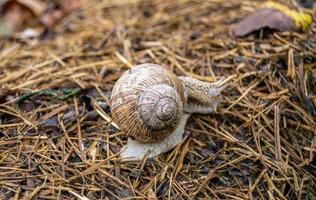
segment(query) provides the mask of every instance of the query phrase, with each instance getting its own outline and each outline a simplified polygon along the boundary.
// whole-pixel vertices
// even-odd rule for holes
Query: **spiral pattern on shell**
[[[162,140],[171,134],[177,127],[183,114],[183,108],[187,97],[185,96],[184,87],[182,83],[174,74],[160,66],[155,64],[143,64],[134,67],[124,73],[116,83],[112,91],[111,100],[111,111],[113,120],[119,125],[120,129],[130,137],[144,143],[149,143]]]

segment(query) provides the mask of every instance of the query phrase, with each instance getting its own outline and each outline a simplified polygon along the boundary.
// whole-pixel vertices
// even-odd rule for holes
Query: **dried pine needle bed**
[[[313,24],[306,33],[273,32],[264,30],[261,34],[255,33],[243,38],[235,38],[231,32],[231,26],[254,9],[261,1],[239,0],[187,1],[173,0],[133,1],[92,1],[84,0],[78,13],[68,17],[57,26],[54,38],[43,42],[38,39],[0,39],[0,199],[120,199],[124,198],[163,199],[316,199],[316,160],[315,156],[316,140],[316,28]],[[167,67],[178,75],[186,75],[207,81],[213,81],[223,76],[229,78],[231,83],[224,93],[223,101],[217,113],[209,115],[193,115],[186,127],[186,134],[182,144],[173,150],[154,159],[126,163],[120,162],[119,151],[128,139],[110,123],[111,117],[108,102],[112,87],[123,71],[134,65],[148,62],[156,63]]]

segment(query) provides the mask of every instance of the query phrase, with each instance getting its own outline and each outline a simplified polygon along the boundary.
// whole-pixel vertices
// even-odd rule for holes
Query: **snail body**
[[[113,88],[110,101],[110,106],[113,120],[129,138],[126,146],[127,150],[122,152],[121,157],[126,158],[141,159],[149,152],[149,158],[169,150],[181,142],[185,124],[191,113],[197,112],[202,113],[208,113],[215,110],[220,101],[220,93],[224,88],[218,86],[220,82],[213,84],[204,82],[188,77],[178,77],[170,71],[156,64],[140,64],[124,72]]]
[[[183,109],[186,98],[183,84],[174,74],[159,66],[154,64],[146,64],[137,66],[136,66],[124,73],[116,83],[113,89],[111,99],[111,111],[113,119],[128,136],[144,143],[152,143],[164,139],[174,131],[179,123],[183,113]]]

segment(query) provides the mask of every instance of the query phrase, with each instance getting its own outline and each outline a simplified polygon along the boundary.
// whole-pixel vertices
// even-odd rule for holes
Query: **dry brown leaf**
[[[38,16],[42,14],[45,10],[47,6],[46,3],[43,2],[38,0],[16,0],[16,2],[22,4],[20,5],[24,5],[27,8],[31,10],[34,15]]]
[[[63,8],[64,12],[68,14],[80,8],[81,4],[81,0],[63,0]]]
[[[19,91],[15,90],[13,90],[6,86],[7,85],[3,85],[1,86],[0,87],[0,104],[3,103],[5,103],[8,99],[9,96],[12,96]]]
[[[316,1],[314,0],[298,0],[299,4],[304,7],[307,8],[313,8],[313,7],[316,3]]]
[[[80,8],[81,4],[81,0],[63,0],[60,5],[56,4],[52,4],[54,8],[49,9],[47,4],[43,1],[35,0],[7,0],[2,6],[0,12],[1,17],[0,20],[0,35],[12,35],[12,33],[18,30],[21,30],[24,25],[28,25],[32,20],[39,22],[46,28],[44,33],[52,33],[56,25],[63,19],[71,13],[76,10]]]
[[[46,28],[53,29],[56,25],[59,22],[65,17],[76,10],[80,8],[81,2],[80,0],[64,0],[62,5],[61,8],[54,9],[50,10],[43,15],[41,19],[41,22]]]
[[[296,11],[290,9],[284,5],[273,2],[269,2],[263,5],[262,8],[257,10],[253,13],[242,20],[234,26],[233,30],[235,35],[239,37],[243,37],[252,32],[257,31],[261,29],[266,27],[272,29],[280,31],[288,31],[301,30],[303,31],[307,29],[312,22],[312,17],[310,14]]]
[[[4,3],[1,8],[0,12],[1,18],[0,34],[3,35],[9,35],[14,31],[21,28],[23,24],[27,23],[33,19],[35,15],[35,14],[31,9],[17,1],[13,0]]]
[[[256,12],[249,16],[245,18],[234,27],[234,32],[236,36],[238,36],[242,37],[254,31],[260,30],[262,28],[267,27],[273,29],[279,30],[280,31],[284,31],[290,29],[295,29],[295,24],[293,20],[288,16],[287,16],[281,12],[271,9],[260,9],[262,10],[257,10]]]

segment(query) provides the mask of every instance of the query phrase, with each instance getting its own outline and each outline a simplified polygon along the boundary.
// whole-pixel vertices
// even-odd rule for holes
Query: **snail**
[[[221,100],[221,93],[226,86],[221,86],[223,79],[213,83],[203,82],[190,77],[181,76],[179,77],[170,71],[157,64],[148,63],[137,65],[126,71],[122,75],[115,84],[112,91],[110,101],[110,108],[113,120],[124,133],[129,137],[127,143],[124,147],[125,150],[121,152],[121,158],[129,160],[140,160],[146,155],[150,158],[169,151],[181,142],[184,131],[185,124],[192,113],[209,113],[216,110]]]

